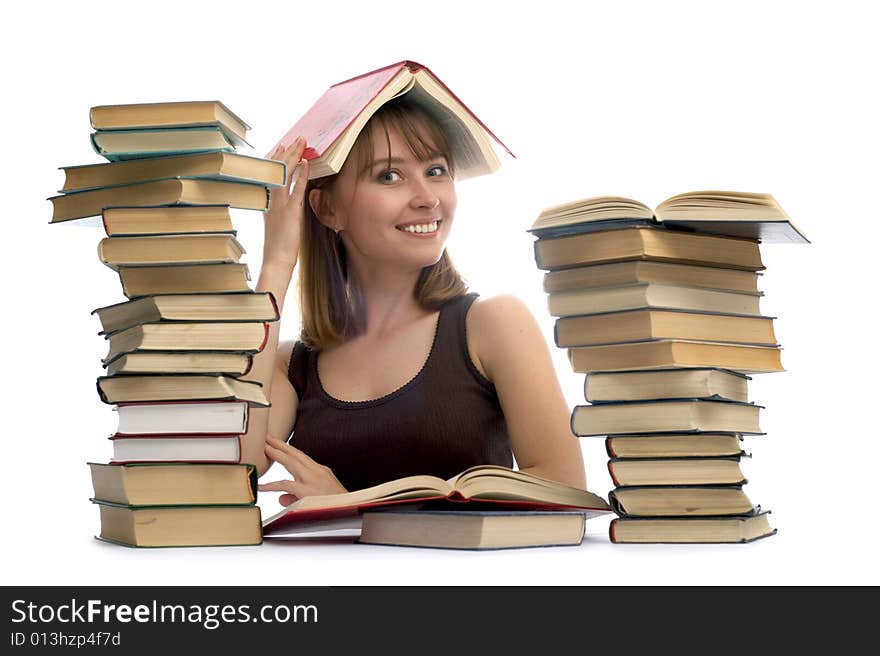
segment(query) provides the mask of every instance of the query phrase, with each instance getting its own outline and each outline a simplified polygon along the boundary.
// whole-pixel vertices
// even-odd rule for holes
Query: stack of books
[[[768,520],[768,511],[753,503],[742,487],[748,482],[741,467],[743,436],[760,434],[759,405],[749,402],[748,383],[752,374],[784,371],[772,319],[760,313],[761,241],[807,243],[771,195],[707,190],[672,197],[652,210],[640,202],[620,197],[597,197],[545,209],[532,226],[537,267],[543,270],[556,347],[566,348],[573,371],[585,374],[584,404],[574,407],[570,423],[575,436],[604,436],[612,484],[608,499],[617,516],[610,524],[611,542],[746,542],[775,533]]]
[[[110,439],[114,453],[107,463],[89,463],[95,495],[92,501],[100,507],[101,539],[130,546],[190,546],[258,544],[262,541],[254,465],[240,463],[240,438],[247,430],[249,407],[269,405],[259,383],[240,379],[251,370],[253,356],[265,347],[270,322],[278,320],[278,308],[271,294],[252,291],[229,208],[267,210],[269,188],[285,184],[285,163],[240,154],[249,127],[219,101],[198,101],[91,107],[92,145],[107,163],[62,167],[66,179],[60,195],[52,197],[54,223],[99,217],[106,236],[98,245],[99,261],[118,274],[125,301],[95,309],[108,348],[102,362],[107,372],[96,380],[99,397],[118,411],[118,430]]]

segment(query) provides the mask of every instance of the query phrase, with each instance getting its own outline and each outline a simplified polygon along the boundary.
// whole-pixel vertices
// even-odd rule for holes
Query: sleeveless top
[[[477,294],[470,293],[448,301],[440,309],[433,343],[427,359],[419,373],[400,388],[378,399],[362,401],[345,401],[333,398],[322,387],[317,370],[317,352],[296,341],[291,357],[287,374],[299,398],[294,427],[289,442],[320,464],[328,466],[346,489],[352,491],[409,475],[428,474],[448,479],[469,467],[482,464],[492,464],[513,467],[513,458],[506,424],[494,385],[479,372],[471,360],[466,341],[466,315]]]

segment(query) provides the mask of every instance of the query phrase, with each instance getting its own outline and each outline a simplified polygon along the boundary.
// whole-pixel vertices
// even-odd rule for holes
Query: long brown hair
[[[299,262],[299,292],[302,321],[300,340],[310,348],[318,350],[334,346],[363,332],[366,321],[366,311],[363,296],[355,275],[350,275],[344,244],[334,231],[321,223],[308,202],[311,189],[331,191],[338,174],[311,180],[306,188]],[[357,157],[360,171],[373,157],[372,125],[378,123],[383,130],[390,150],[389,128],[398,130],[414,156],[424,161],[438,154],[445,156],[450,173],[454,178],[454,165],[448,141],[437,123],[422,109],[404,99],[397,99],[383,105],[371,118],[359,135],[348,156]],[[448,301],[466,293],[469,288],[453,264],[445,248],[438,262],[422,269],[415,285],[414,296],[419,306],[428,311],[435,311]]]

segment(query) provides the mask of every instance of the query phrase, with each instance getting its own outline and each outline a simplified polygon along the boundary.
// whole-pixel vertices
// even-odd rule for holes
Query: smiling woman
[[[263,261],[257,290],[273,292],[281,308],[297,263],[302,324],[298,341],[278,345],[278,321],[264,350],[257,357],[249,379],[261,382],[272,407],[253,413],[241,460],[256,463],[262,475],[275,460],[284,466],[294,479],[262,484],[260,490],[285,492],[278,500],[286,505],[304,496],[351,491],[409,475],[428,474],[447,479],[471,466],[490,463],[519,469],[584,489],[585,477],[580,445],[569,428],[569,415],[542,331],[523,302],[510,296],[481,299],[468,289],[445,248],[456,215],[455,165],[446,135],[432,117],[402,96],[383,105],[365,125],[338,174],[309,181],[304,139],[274,150],[268,157],[284,160],[293,172],[289,186],[272,191],[266,216]]]

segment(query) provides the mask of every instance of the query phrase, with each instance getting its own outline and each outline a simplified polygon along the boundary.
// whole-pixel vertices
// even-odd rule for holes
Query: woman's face
[[[424,161],[416,157],[399,132],[392,126],[388,126],[389,143],[381,126],[371,125],[373,148],[372,157],[349,156],[340,173],[332,192],[333,211],[326,222],[332,228],[339,228],[350,260],[355,266],[394,265],[407,270],[417,270],[435,263],[440,259],[451,228],[457,201],[454,183],[448,170],[446,158],[438,154]],[[364,158],[370,163],[363,168]]]

